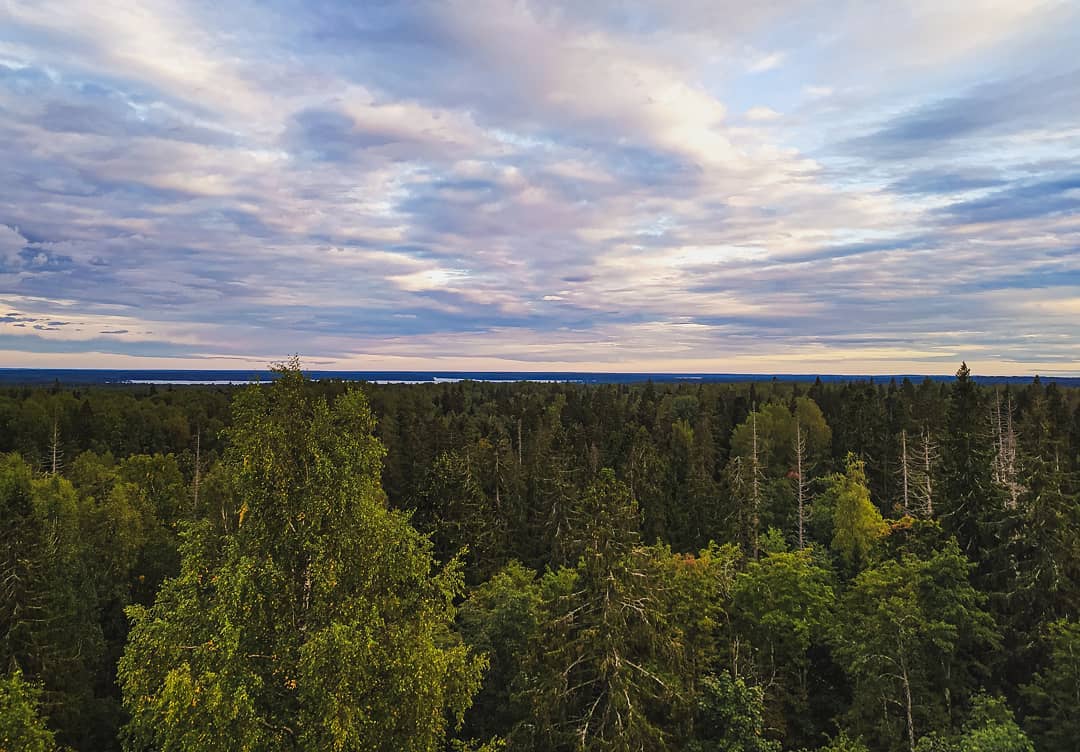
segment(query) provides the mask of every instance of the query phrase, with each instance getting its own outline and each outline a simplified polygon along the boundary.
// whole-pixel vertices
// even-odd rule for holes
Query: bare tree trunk
[[[915,735],[913,725],[913,704],[911,690],[906,661],[903,657],[902,644],[901,646],[901,678],[905,696],[905,705],[908,737],[910,752],[915,752]]]
[[[1007,508],[1015,509],[1018,503],[1019,494],[1022,489],[1017,480],[1016,459],[1016,435],[1013,423],[1013,406],[1012,397],[1010,392],[1003,415],[1000,395],[995,390],[995,402],[992,415],[995,443],[995,455],[993,465],[995,482],[1008,493],[1005,503]]]
[[[1016,458],[1017,444],[1017,437],[1014,429],[1013,418],[1014,409],[1011,392],[1008,397],[1008,402],[1006,408],[1006,418],[1003,442],[1005,448],[1004,459],[1005,471],[1009,494],[1010,508],[1017,508],[1019,497],[1019,493],[1022,489],[1017,480]]]
[[[995,479],[999,485],[1005,485],[1004,464],[1005,451],[1002,426],[1001,400],[999,391],[995,389],[995,395],[994,406],[991,416],[996,448],[993,466],[993,470]]]
[[[54,414],[52,436],[50,444],[51,462],[51,475],[56,476],[59,471],[62,457],[62,453],[59,448],[60,438],[58,420]]]
[[[795,445],[796,463],[796,478],[798,521],[798,544],[800,549],[805,548],[805,505],[807,485],[804,475],[806,444],[799,419],[796,415],[796,441]]]
[[[495,501],[496,509],[501,509],[500,488],[501,483],[500,466],[500,439],[498,436],[494,442],[495,456]]]
[[[934,514],[932,486],[933,455],[934,453],[932,442],[928,428],[924,427],[922,439],[924,502],[927,517],[932,518]]]
[[[753,556],[756,561],[759,557],[759,549],[760,501],[759,464],[757,427],[756,414],[756,404],[751,414],[752,424],[751,492],[752,512],[752,534],[753,538],[752,545]]]
[[[196,439],[195,457],[193,481],[193,518],[198,515],[201,477],[201,431],[197,430]]]
[[[911,509],[909,491],[909,461],[907,449],[907,440],[906,429],[901,431],[901,460],[903,511],[907,514],[911,514]]]

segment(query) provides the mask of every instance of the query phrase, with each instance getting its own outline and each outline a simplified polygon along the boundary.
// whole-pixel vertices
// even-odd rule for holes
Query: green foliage
[[[797,529],[795,510],[795,485],[798,481],[796,453],[797,439],[801,433],[805,451],[802,472],[807,481],[818,473],[830,446],[832,433],[819,406],[809,397],[795,397],[790,404],[777,402],[770,403],[753,412],[733,430],[731,441],[731,461],[727,473],[737,475],[737,488],[732,489],[735,495],[743,498],[744,503],[757,503],[753,513],[760,517],[759,527],[772,527],[791,532]],[[753,499],[753,477],[755,466],[757,470],[760,498]],[[757,445],[756,461],[754,454],[755,429]]]
[[[762,689],[748,685],[742,678],[733,678],[727,671],[717,675],[710,675],[703,678],[694,727],[694,739],[684,747],[685,752],[780,752],[780,743],[766,739],[763,734],[763,724]]]
[[[965,362],[961,367],[952,386],[949,403],[947,440],[943,447],[943,487],[941,514],[946,531],[956,536],[961,548],[969,558],[983,565],[984,572],[998,566],[988,561],[997,551],[998,534],[1003,507],[1003,490],[992,480],[993,448],[988,438],[992,435],[989,423],[990,412],[987,400],[978,389]]]
[[[20,667],[33,681],[42,683],[55,710],[49,715],[63,742],[85,740],[97,713],[92,681],[103,651],[103,640],[94,609],[96,601],[91,578],[85,566],[85,551],[80,529],[80,510],[77,496],[70,482],[60,477],[35,478],[29,466],[16,454],[0,458],[0,524],[6,532],[0,547],[0,667]]]
[[[585,495],[573,537],[579,557],[577,567],[547,573],[542,583],[541,627],[525,674],[528,680],[525,692],[531,706],[531,718],[516,729],[515,737],[534,749],[626,752],[638,749],[667,750],[667,733],[658,721],[671,699],[674,679],[668,675],[677,643],[659,603],[650,590],[651,562],[636,545],[637,509],[627,486],[616,480],[610,469],[599,474]]]
[[[460,719],[477,687],[483,662],[469,654],[450,628],[455,612],[453,600],[461,591],[460,567],[454,563],[432,575],[431,545],[410,527],[404,515],[388,510],[378,481],[382,447],[371,434],[375,424],[361,391],[340,395],[331,406],[307,392],[304,377],[293,363],[270,388],[251,387],[236,397],[225,462],[232,502],[224,531],[196,524],[184,536],[180,577],[165,583],[152,607],[131,606],[132,632],[118,671],[129,713],[128,748],[195,751],[224,749],[263,750],[306,749],[436,750],[442,744],[448,720]]]
[[[788,546],[783,534],[778,528],[770,527],[760,539],[759,544],[762,553],[766,554],[781,553],[788,551]]]
[[[721,546],[711,544],[694,555],[674,553],[666,546],[654,546],[645,554],[651,562],[652,580],[650,590],[666,623],[671,644],[668,660],[670,699],[668,728],[676,739],[688,737],[695,725],[696,706],[702,690],[700,683],[713,669],[726,651],[725,632],[728,623],[732,592],[741,557],[739,550],[732,544]]]
[[[6,677],[0,678],[0,752],[51,752],[56,749],[53,733],[48,728],[40,713],[41,689],[34,685],[23,680],[21,672],[17,670]]]
[[[869,752],[867,747],[859,737],[853,738],[849,736],[843,731],[826,745],[819,748],[819,752]]]
[[[489,667],[480,690],[467,714],[462,736],[467,738],[487,739],[509,735],[516,724],[524,720],[527,712],[518,695],[522,663],[538,630],[541,604],[540,587],[535,573],[513,560],[486,582],[471,590],[458,612],[458,625],[463,638],[474,652],[487,657]]]
[[[921,737],[915,747],[915,752],[1035,752],[1035,747],[1015,720],[1013,714],[1003,699],[980,694],[974,698],[972,710],[960,734],[952,735],[934,732]]]
[[[417,520],[433,533],[436,554],[440,561],[448,561],[463,552],[469,581],[480,581],[492,575],[501,563],[506,547],[504,522],[491,499],[486,495],[467,458],[458,452],[442,452],[435,459],[418,495],[418,506],[421,511]]]
[[[835,600],[831,573],[815,561],[812,549],[773,553],[756,562],[749,562],[745,571],[736,578],[732,608],[734,629],[746,669],[765,689],[768,727],[776,734],[797,743],[811,739],[813,731],[810,715],[809,693],[816,678],[811,671],[811,648],[825,642],[833,624]]]
[[[1003,699],[978,694],[974,699],[972,711],[957,745],[958,752],[1035,752],[1035,747],[1016,722],[1012,713]]]
[[[294,373],[275,388],[185,387],[2,388],[0,397],[0,674],[20,667],[58,744],[81,750],[115,750],[124,714],[115,666],[127,647],[123,674],[134,715],[126,742],[131,749],[425,748],[530,750],[734,748],[781,740],[785,749],[818,746],[842,727],[882,752],[915,744],[923,752],[1028,747],[1004,707],[977,697],[984,690],[1023,700],[1021,722],[1040,750],[1075,750],[1080,590],[1080,390],[1033,382],[1000,390],[1003,421],[997,423],[994,388],[980,385],[964,368],[955,382],[610,385],[461,383],[363,386],[371,411],[340,381],[307,382]],[[798,465],[812,501],[804,550],[796,552]],[[484,659],[491,665],[455,739],[443,740],[468,702]],[[900,431],[907,431],[909,499],[903,508]],[[911,510],[915,516],[881,522],[873,507]],[[795,463],[796,423],[805,437],[804,462]],[[591,725],[581,737],[581,719],[598,700]],[[866,749],[841,734],[835,749]],[[385,453],[371,439],[375,414]],[[397,510],[409,510],[429,542]],[[135,603],[135,634],[123,611]],[[757,423],[758,463],[749,461]],[[934,512],[923,502],[932,484]]]
[[[841,616],[833,631],[834,653],[853,683],[854,697],[848,716],[852,728],[890,750],[911,746],[904,743],[932,730],[947,730],[952,725],[954,708],[975,692],[984,670],[979,660],[995,648],[997,637],[991,617],[981,608],[985,598],[968,583],[970,565],[953,541],[926,560],[904,553],[899,560],[885,560],[861,572],[841,601]]]
[[[794,451],[797,425],[806,437],[809,453],[812,458],[819,459],[826,453],[831,441],[831,431],[819,406],[810,398],[800,397],[795,400],[794,411],[788,405],[777,403],[766,404],[756,411],[758,446],[761,465],[780,477],[794,467]],[[748,459],[752,453],[753,437],[753,418],[749,417],[734,429],[731,442],[732,454]]]
[[[876,542],[885,533],[886,528],[881,514],[871,501],[866,479],[865,463],[850,453],[846,460],[845,472],[830,477],[827,494],[831,497],[827,505],[832,511],[832,547],[849,566],[860,566],[867,561]]]
[[[1041,752],[1071,752],[1080,738],[1080,715],[1076,712],[1080,704],[1080,622],[1062,619],[1049,625],[1047,635],[1050,646],[1050,658],[1048,664],[1034,676],[1033,682],[1023,688],[1023,693],[1030,710],[1026,721]]]

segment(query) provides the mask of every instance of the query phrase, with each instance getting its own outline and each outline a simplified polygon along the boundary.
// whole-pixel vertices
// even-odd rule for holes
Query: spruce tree
[[[946,531],[954,535],[965,554],[980,565],[981,574],[1000,576],[1001,562],[991,562],[991,557],[998,549],[1003,520],[1003,491],[994,481],[993,471],[994,453],[989,422],[990,412],[965,362],[958,371],[950,394],[946,440],[943,446],[942,478],[943,486],[938,505],[943,526]]]

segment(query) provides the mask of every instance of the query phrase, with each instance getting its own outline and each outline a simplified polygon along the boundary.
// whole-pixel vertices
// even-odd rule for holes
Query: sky
[[[298,354],[312,368],[807,373],[952,373],[963,359],[982,375],[1080,374],[1080,3],[1035,0],[800,1],[796,0],[493,0],[401,1],[5,0],[0,3],[0,367],[250,368]]]

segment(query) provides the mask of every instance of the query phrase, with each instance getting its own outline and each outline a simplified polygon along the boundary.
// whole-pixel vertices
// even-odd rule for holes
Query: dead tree
[[[933,481],[934,463],[937,457],[937,449],[928,427],[924,427],[921,437],[920,458],[920,479],[919,488],[921,508],[926,517],[931,519],[934,515],[933,492]]]
[[[798,523],[798,544],[800,549],[805,548],[805,523],[806,517],[805,510],[809,483],[807,477],[809,466],[807,459],[806,437],[802,431],[798,416],[796,416],[795,456],[796,462],[795,474],[797,501]]]
[[[193,503],[192,518],[196,518],[199,513],[200,485],[201,483],[201,431],[197,430],[196,437],[196,441],[193,478]]]
[[[55,476],[60,472],[62,465],[63,453],[60,447],[60,435],[58,421],[57,417],[54,415],[50,445],[51,467],[50,475]]]
[[[753,556],[756,561],[759,557],[759,541],[758,543],[760,520],[761,496],[760,482],[761,478],[761,467],[759,455],[758,441],[756,405],[751,413],[752,429],[752,449],[750,470],[751,474],[751,515],[753,540],[752,545]]]
[[[912,511],[910,500],[910,462],[907,445],[907,434],[906,429],[902,429],[900,437],[901,443],[901,464],[900,468],[901,472],[902,488],[902,508],[905,514],[911,515]]]
[[[1016,509],[1023,488],[1019,482],[1016,463],[1017,445],[1017,437],[1014,427],[1013,417],[1014,409],[1011,393],[1009,393],[1004,410],[999,392],[995,390],[995,397],[991,418],[994,434],[995,454],[993,462],[994,481],[1007,493],[1005,504],[1008,509]]]

